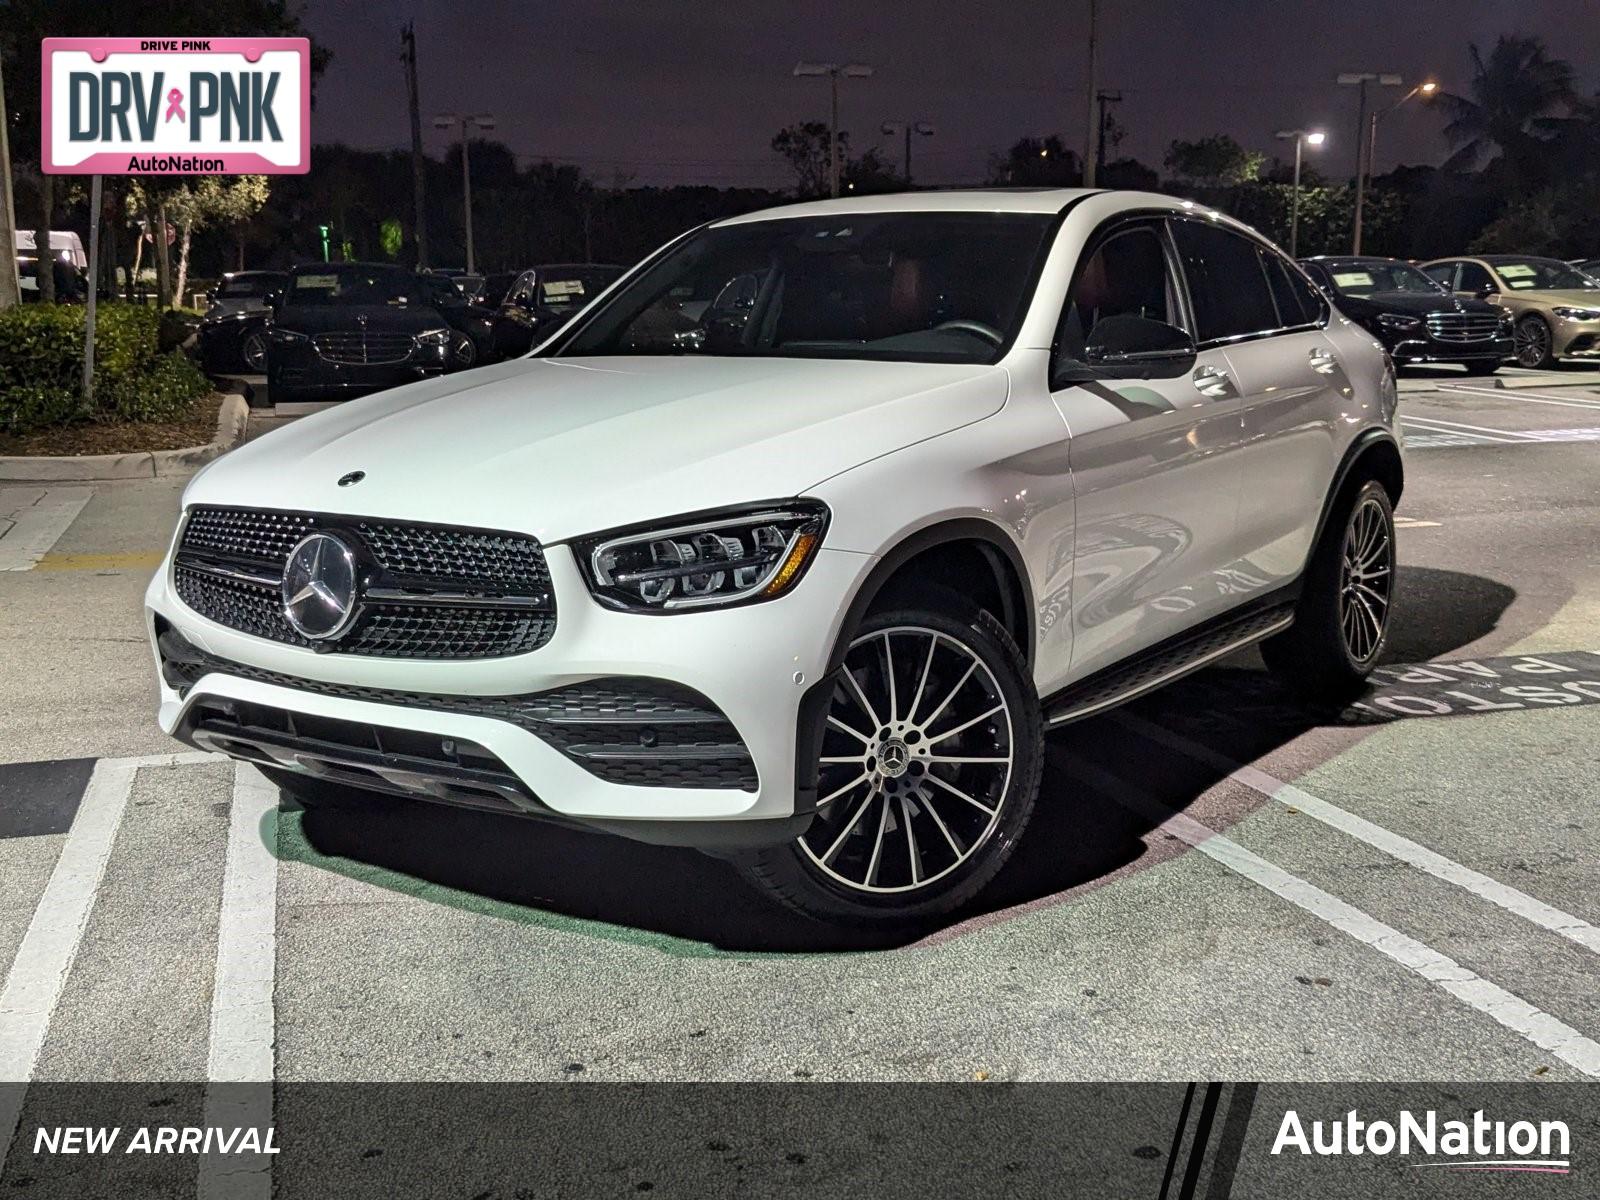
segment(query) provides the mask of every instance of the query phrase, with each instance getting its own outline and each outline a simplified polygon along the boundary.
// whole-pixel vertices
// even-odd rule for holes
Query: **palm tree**
[[[1446,169],[1469,170],[1498,158],[1523,186],[1535,186],[1547,172],[1548,143],[1566,125],[1578,100],[1571,64],[1550,56],[1537,38],[1501,35],[1486,59],[1474,43],[1470,48],[1474,68],[1468,97],[1445,92],[1440,99],[1451,119],[1443,132],[1456,150],[1444,164]]]

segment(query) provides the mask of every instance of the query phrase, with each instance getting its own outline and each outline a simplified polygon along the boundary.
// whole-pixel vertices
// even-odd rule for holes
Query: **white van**
[[[50,250],[56,255],[60,256],[80,270],[87,268],[87,258],[81,239],[76,232],[51,230],[49,237]],[[15,249],[19,256],[36,257],[36,241],[35,230],[20,230],[15,231]]]

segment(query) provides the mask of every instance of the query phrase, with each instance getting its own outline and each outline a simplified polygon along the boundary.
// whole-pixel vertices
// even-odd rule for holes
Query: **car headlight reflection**
[[[731,513],[685,518],[658,526],[585,539],[575,547],[594,595],[609,606],[633,611],[662,612],[733,605],[771,599],[786,593],[798,582],[820,546],[827,519],[826,507],[814,501],[793,501]]]
[[[311,340],[307,335],[286,329],[280,328],[273,328],[271,332],[272,340],[280,344],[302,344],[307,343]]]
[[[1387,329],[1395,331],[1408,331],[1420,328],[1422,323],[1421,318],[1402,314],[1384,313],[1378,315],[1377,320],[1380,325]]]

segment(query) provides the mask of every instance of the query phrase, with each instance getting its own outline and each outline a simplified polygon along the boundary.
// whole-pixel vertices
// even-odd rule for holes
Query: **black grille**
[[[555,632],[555,609],[543,552],[537,540],[524,535],[319,514],[208,507],[192,509],[179,545],[173,578],[177,594],[190,608],[213,621],[255,636],[330,652],[414,659],[471,659],[523,654],[542,647]],[[314,529],[334,533],[357,547],[363,566],[361,612],[348,633],[335,642],[312,642],[297,633],[284,616],[280,586],[284,566],[294,545]]]
[[[511,723],[534,734],[598,777],[609,782],[658,787],[688,787],[756,790],[758,776],[749,752],[726,715],[700,693],[666,681],[632,677],[582,683],[543,693],[489,697],[416,693],[308,680],[220,659],[201,651],[167,626],[158,630],[163,675],[168,685],[184,693],[204,675],[214,672],[297,690],[346,699],[486,717]]]
[[[313,346],[324,360],[343,364],[364,365],[399,362],[409,357],[416,344],[413,336],[405,333],[376,331],[321,333],[313,337]]]
[[[1496,336],[1499,326],[1499,316],[1491,313],[1430,313],[1426,319],[1429,334],[1436,340],[1452,342],[1467,342],[1488,340]]]

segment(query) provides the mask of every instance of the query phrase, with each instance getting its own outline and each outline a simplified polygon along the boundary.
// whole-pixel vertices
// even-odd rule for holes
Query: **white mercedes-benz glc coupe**
[[[820,919],[861,924],[922,922],[968,905],[1007,860],[1039,802],[1044,731],[1120,703],[1250,643],[1298,686],[1332,694],[1354,690],[1382,653],[1395,589],[1393,508],[1403,485],[1393,368],[1369,333],[1340,316],[1286,255],[1242,225],[1193,203],[1127,192],[1002,190],[896,195],[810,203],[718,221],[684,235],[632,270],[530,357],[353,401],[251,442],[202,470],[189,485],[172,547],[146,596],[165,729],[185,742],[251,762],[305,806],[365,804],[396,795],[566,823],[725,855],[771,896]]]

